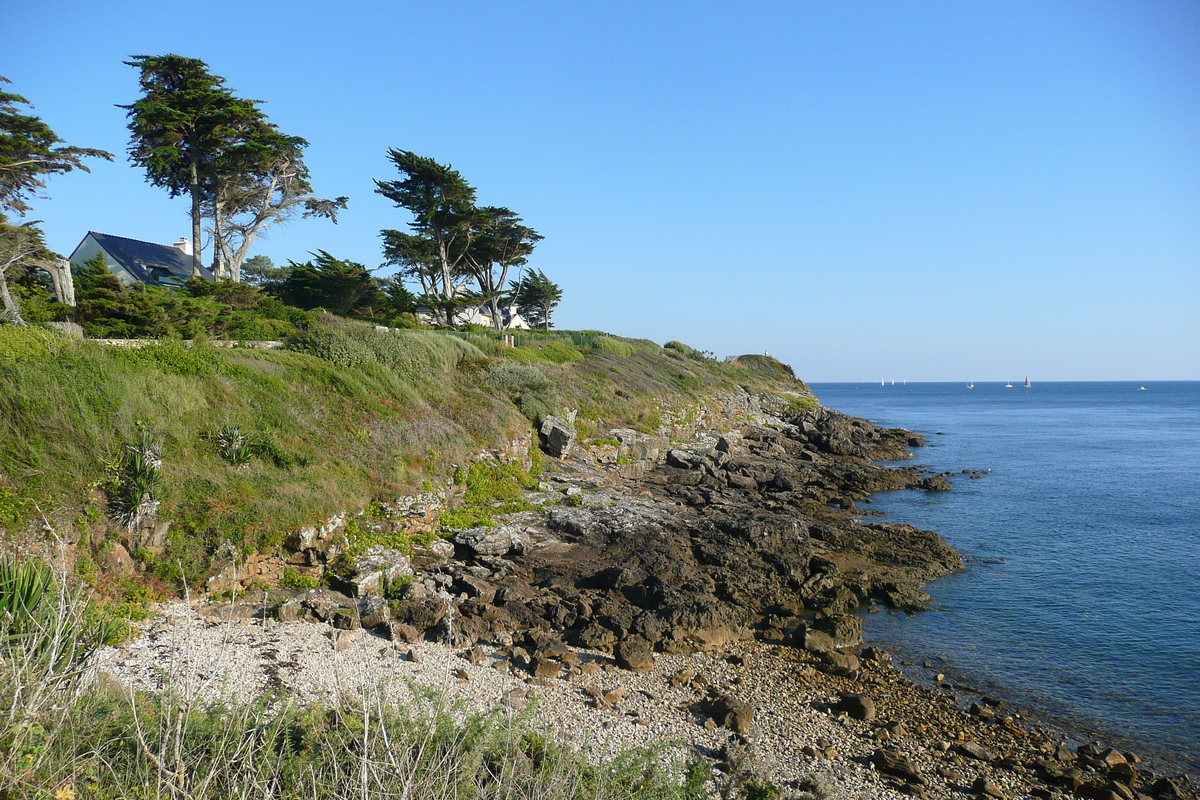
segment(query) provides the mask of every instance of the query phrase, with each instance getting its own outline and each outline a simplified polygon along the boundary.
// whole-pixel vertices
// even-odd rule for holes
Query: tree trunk
[[[49,274],[51,278],[55,297],[59,302],[72,307],[76,306],[76,302],[73,279],[70,262],[64,259],[58,259],[54,261],[46,261],[38,262],[36,266]]]
[[[200,268],[202,253],[201,200],[202,200],[199,176],[199,166],[194,156],[191,165],[191,198],[192,206],[191,210],[193,259],[191,273],[192,277],[203,277]]]
[[[27,325],[21,314],[19,305],[14,297],[10,293],[5,273],[0,270],[0,301],[2,301],[3,309],[0,313],[0,322],[7,322],[14,325],[23,326]]]

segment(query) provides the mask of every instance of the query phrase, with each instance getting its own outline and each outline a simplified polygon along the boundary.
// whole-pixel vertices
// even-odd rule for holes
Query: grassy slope
[[[142,436],[161,443],[162,467],[155,494],[162,504],[158,518],[172,521],[164,578],[203,574],[209,557],[224,540],[247,552],[277,547],[288,531],[318,522],[337,510],[361,508],[374,498],[415,490],[426,480],[444,478],[474,450],[511,439],[542,414],[568,407],[579,408],[580,435],[593,437],[619,425],[654,431],[665,407],[685,405],[736,386],[784,394],[808,392],[786,367],[766,357],[744,357],[739,364],[721,364],[675,342],[664,348],[650,342],[592,334],[524,334],[517,348],[505,348],[482,332],[461,336],[428,332],[376,332],[369,327],[328,320],[288,351],[228,350],[166,342],[134,352],[61,337],[51,332],[0,327],[0,527],[15,531],[42,512],[73,541],[88,532],[94,549],[117,529],[113,498],[122,491],[123,460]],[[232,460],[222,444],[238,433],[247,447]]]

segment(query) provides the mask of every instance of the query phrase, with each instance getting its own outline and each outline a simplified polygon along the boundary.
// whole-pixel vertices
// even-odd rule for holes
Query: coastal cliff
[[[407,681],[446,692],[482,711],[537,703],[541,725],[564,736],[617,734],[620,745],[683,741],[714,775],[801,792],[818,776],[836,797],[955,796],[1188,796],[1188,786],[1151,773],[1131,755],[1030,725],[1003,703],[959,687],[922,688],[906,680],[885,650],[863,645],[860,610],[879,606],[917,612],[927,600],[922,584],[963,567],[958,555],[934,533],[899,523],[870,521],[869,494],[893,489],[946,490],[946,481],[915,468],[878,465],[908,457],[920,438],[822,408],[787,366],[761,355],[720,363],[689,348],[589,334],[488,351],[465,339],[332,326],[282,352],[221,350],[164,343],[131,353],[19,331],[0,344],[6,426],[0,480],[0,520],[10,551],[36,553],[66,547],[74,579],[130,603],[156,592],[163,603],[132,640],[98,654],[94,673],[101,685],[153,691],[186,684],[211,701],[281,690],[302,702],[338,703]],[[199,593],[191,606],[166,602],[165,584]]]

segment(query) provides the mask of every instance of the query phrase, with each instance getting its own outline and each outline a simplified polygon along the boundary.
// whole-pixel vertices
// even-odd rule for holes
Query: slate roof
[[[152,274],[152,268],[159,267],[169,270],[172,276],[166,282],[172,282],[172,278],[184,283],[192,276],[192,259],[175,247],[142,241],[93,231],[88,232],[92,236],[108,255],[138,280],[150,285],[162,285],[163,279]],[[211,279],[211,275],[208,269],[200,267],[204,276]]]

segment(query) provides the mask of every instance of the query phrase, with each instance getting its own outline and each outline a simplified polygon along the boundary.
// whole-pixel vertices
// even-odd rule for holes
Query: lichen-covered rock
[[[541,449],[549,455],[556,458],[562,458],[569,454],[575,441],[577,434],[574,425],[574,411],[567,416],[547,416],[539,429],[539,442]]]

